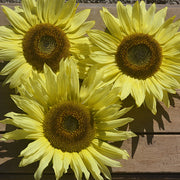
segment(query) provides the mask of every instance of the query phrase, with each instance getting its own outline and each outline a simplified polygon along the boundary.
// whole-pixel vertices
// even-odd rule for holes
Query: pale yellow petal
[[[16,125],[17,126],[24,129],[24,130],[38,132],[38,131],[42,131],[42,124],[35,120],[29,117],[25,114],[16,113],[12,112],[10,112],[8,113],[4,116],[12,118],[12,120]]]
[[[20,161],[19,166],[19,167],[23,167],[35,162],[41,159],[42,159],[42,158],[47,152],[49,145],[49,143],[43,143],[43,145],[39,146],[39,148],[34,153],[29,155],[30,156],[26,156]]]
[[[95,138],[92,142],[93,145],[96,149],[97,150],[102,154],[113,159],[119,159],[117,158],[124,159],[128,159],[129,155],[126,150],[123,150],[117,147],[110,145],[110,144],[100,140],[96,139]]]
[[[99,64],[104,64],[102,65],[112,63],[115,61],[115,57],[104,52],[100,51],[95,51],[90,54],[90,58],[95,62]]]
[[[9,61],[16,58],[17,56],[18,58],[21,53],[22,55],[22,51],[20,51],[20,50],[17,46],[16,47],[14,43],[10,43],[12,44],[5,42],[7,43],[0,42],[0,60],[3,61]]]
[[[49,10],[48,12],[48,16],[47,18],[49,19],[47,19],[50,24],[52,24],[56,25],[56,23],[62,10],[62,8],[64,4],[64,0],[50,0],[48,5]]]
[[[168,94],[165,90],[163,93],[163,97],[162,101],[165,103],[166,107],[169,107],[170,106],[170,102]]]
[[[114,87],[118,87],[120,88],[119,92],[119,96],[121,99],[122,100],[123,100],[128,97],[132,90],[134,82],[134,78],[133,80],[130,76],[122,75],[120,75],[115,82],[113,86]]]
[[[53,168],[55,173],[56,179],[56,180],[60,180],[59,179],[63,174],[64,170],[63,163],[63,152],[62,154],[61,150],[56,149],[54,150],[53,161]]]
[[[136,136],[133,132],[129,131],[98,131],[97,133],[97,137],[103,140],[112,141],[121,141],[126,140],[132,137],[135,137]]]
[[[3,75],[7,75],[12,73],[16,71],[22,64],[26,63],[27,62],[23,59],[25,58],[20,57],[16,57],[18,58],[13,59],[1,70],[0,74]]]
[[[149,31],[149,35],[154,35],[158,30],[164,22],[166,15],[167,11],[167,7],[164,8],[158,11],[155,15],[153,20],[153,24],[150,30]]]
[[[26,19],[29,23],[32,27],[33,26],[39,23],[39,21],[37,17],[34,13],[36,10],[35,11],[36,5],[36,1],[32,0],[22,0],[22,6],[24,11],[23,11],[26,17]]]
[[[65,156],[63,158],[64,162],[63,166],[64,164],[64,172],[67,173],[67,171],[72,160],[72,154],[68,152],[64,152],[63,156]]]
[[[126,7],[119,1],[118,0],[117,7],[118,17],[119,19],[119,23],[121,23],[122,28],[126,34],[130,34],[134,32],[133,28],[132,27],[132,23],[131,16],[129,16],[128,11],[129,7],[127,5]]]
[[[95,160],[89,151],[85,150],[81,150],[83,151],[80,151],[79,155],[80,153],[80,155],[83,159],[84,163],[89,171],[90,171],[92,175],[95,180],[103,180],[103,177],[99,174],[101,174],[100,169],[98,168],[96,160]]]
[[[179,89],[180,87],[180,85],[178,81],[173,77],[160,71],[159,70],[156,74],[156,79],[163,87],[168,88],[175,89]]]
[[[157,99],[161,101],[163,97],[163,89],[164,89],[158,82],[154,77],[153,77],[146,79],[145,84],[146,87],[148,92],[154,94],[154,95]]]
[[[22,84],[22,80],[26,80],[30,76],[32,68],[29,64],[25,63],[24,63],[13,73],[8,75],[8,76],[3,83],[5,84],[10,83],[10,88],[14,88]]]
[[[60,68],[59,73],[57,77],[58,95],[57,99],[58,98],[62,98],[64,100],[71,100],[73,101],[78,100],[79,94],[79,78],[77,69],[77,65],[74,63],[72,59],[66,59],[65,61],[61,61],[59,66]],[[71,78],[71,82],[70,80]]]
[[[24,138],[26,139],[35,140],[44,136],[43,132],[35,132],[31,131],[33,132],[29,131],[28,132],[29,134]]]
[[[97,129],[104,130],[109,130],[111,129],[120,127],[134,120],[132,119],[134,118],[120,118],[122,119],[117,119],[109,121],[101,121],[96,124],[96,126],[99,128]]]
[[[156,7],[155,3],[153,3],[148,10],[144,15],[143,21],[143,25],[142,30],[143,28],[142,32],[145,34],[149,33],[154,23],[154,19],[156,8]]]
[[[76,10],[75,6],[76,2],[75,0],[68,0],[63,6],[60,14],[58,19],[56,23],[56,26],[60,26],[60,27],[66,23],[67,23],[67,22],[72,15],[75,10]]]
[[[74,40],[76,39],[78,42],[78,38],[79,38],[86,34],[87,32],[88,31],[94,26],[95,22],[93,21],[88,21],[84,23],[74,32],[65,34],[67,35],[67,36],[70,40],[71,42],[71,39]]]
[[[111,167],[120,167],[121,166],[119,161],[114,160],[107,157],[103,155],[97,151],[91,146],[90,145],[87,149],[93,156],[96,160],[99,160],[104,164]]]
[[[145,97],[145,92],[144,81],[142,80],[135,79],[132,81],[134,81],[132,85],[131,92],[132,97],[134,98],[138,107],[141,106],[144,101]]]
[[[172,38],[167,42],[163,45],[163,49],[162,49],[164,54],[164,52],[167,52],[168,54],[168,50],[172,49],[176,48],[174,49],[180,48],[179,40],[180,38],[180,32],[176,32],[178,33],[174,34]]]
[[[90,9],[86,9],[84,10],[79,12],[75,14],[73,18],[71,19],[70,23],[70,27],[64,32],[69,33],[70,33],[74,31],[80,27],[86,20],[88,17],[90,13]]]
[[[76,154],[74,151],[72,154],[72,160],[70,164],[71,168],[74,172],[76,179],[81,180],[82,178],[82,172],[80,167],[79,166],[78,162],[75,160]]]
[[[14,40],[19,40],[23,39],[23,35],[15,33],[13,30],[13,28],[8,26],[0,26],[0,38],[3,38],[3,40],[7,39]]]
[[[49,163],[52,159],[54,152],[54,148],[50,148],[50,146],[47,150],[48,153],[44,155],[42,159],[40,161],[39,166],[34,175],[34,177],[36,180],[40,180],[42,176],[42,174],[44,170],[48,165]]]
[[[25,89],[26,92],[27,90],[30,94],[31,98],[32,98],[38,102],[43,106],[44,106],[45,109],[48,103],[49,99],[48,95],[47,90],[42,82],[39,77],[40,76],[35,77],[34,76],[32,80],[30,77],[30,84],[26,84]],[[21,95],[27,96],[27,94],[24,94],[24,90],[23,92],[20,92],[20,90],[18,91],[22,94]],[[33,93],[33,97],[32,95]]]
[[[155,39],[161,44],[163,44],[169,41],[177,32],[180,26],[180,20],[173,23],[173,19],[175,18],[170,18],[172,19],[167,20],[162,26],[157,33],[156,32]]]
[[[118,117],[120,118],[121,117],[131,110],[133,107],[134,106],[132,106],[125,108],[121,109],[118,113]]]
[[[114,62],[110,63],[106,65],[104,65],[101,69],[103,72],[104,73],[103,80],[107,85],[110,84],[114,83],[116,80],[121,74],[121,73],[116,63],[117,62]],[[111,57],[115,59],[114,55],[110,55],[113,56]]]
[[[48,146],[47,140],[43,137],[40,138],[28,144],[28,146],[22,151],[21,152],[19,156],[30,156],[36,153],[36,152],[41,150],[41,148],[46,148],[44,147]]]
[[[119,89],[114,89],[110,91],[111,86],[104,86],[104,87],[96,89],[93,93],[92,96],[90,96],[89,100],[85,103],[89,104],[87,105],[93,107],[93,109],[98,109],[98,110],[105,107],[112,106],[112,105],[117,103],[119,100],[119,98],[117,96]]]
[[[118,47],[120,43],[119,40],[118,40],[114,37],[102,31],[96,30],[91,30],[91,32],[90,30],[88,34],[89,36],[91,41],[106,52],[112,53],[110,54],[116,53],[117,49],[117,47]]]
[[[119,114],[118,110],[122,107],[121,106],[120,104],[114,104],[113,106],[105,107],[97,111],[94,116],[95,116],[97,122],[98,122],[102,120],[106,121],[119,118]]]
[[[7,16],[10,22],[16,30],[18,32],[21,34],[23,34],[29,30],[30,26],[24,18],[17,13],[11,9],[5,6],[2,6],[2,8],[4,12]]]
[[[37,3],[37,10],[38,20],[39,18],[40,22],[45,23],[45,20],[43,16],[44,6],[47,6],[44,4],[44,0],[38,0]]]
[[[102,82],[103,74],[101,70],[97,71],[97,69],[95,68],[91,68],[89,72],[88,71],[88,76],[84,79],[80,90],[80,97],[82,102],[84,102],[88,101],[88,100],[92,95],[95,91],[95,89],[100,87],[102,84]]]
[[[104,176],[105,178],[111,180],[112,179],[111,174],[107,166],[105,165],[99,160],[100,161],[97,161],[98,166],[101,172]]]
[[[141,15],[139,1],[136,1],[136,2],[133,7],[132,12],[132,26],[134,30],[136,33],[140,33],[141,25],[142,21],[141,23],[141,17],[142,19]]]
[[[82,159],[79,154],[80,153],[73,153],[74,155],[74,159],[76,162],[79,168],[84,174],[86,179],[88,180],[90,175],[90,174],[85,165]]]
[[[53,71],[52,71],[50,67],[45,64],[44,67],[44,74],[46,81],[46,85],[47,93],[49,98],[49,102],[50,104],[54,104],[57,100],[58,96],[57,98],[57,77]]]
[[[121,40],[122,38],[121,34],[120,25],[118,21],[118,19],[116,19],[113,15],[108,12],[100,11],[101,17],[102,17],[105,24],[109,31],[110,31],[111,35],[115,36],[116,37]]]
[[[165,73],[169,74],[173,76],[180,76],[180,63],[179,65],[177,64],[178,65],[168,64],[162,64],[161,67],[161,71]]]
[[[44,119],[44,110],[42,106],[38,103],[35,101],[29,99],[25,97],[23,97],[16,95],[12,95],[11,97],[18,107],[28,114],[29,116],[30,117],[40,122],[42,122]]]
[[[146,106],[150,109],[153,114],[156,114],[157,113],[156,104],[156,100],[154,96],[153,97],[152,93],[150,93],[146,92],[145,101]]]
[[[15,130],[11,132],[5,133],[1,139],[2,140],[6,140],[10,139],[17,140],[25,139],[26,137],[26,136],[30,133],[20,129],[18,129],[16,130]]]

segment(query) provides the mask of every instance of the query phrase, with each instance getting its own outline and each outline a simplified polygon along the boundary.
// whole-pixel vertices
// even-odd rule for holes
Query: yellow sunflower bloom
[[[136,135],[130,131],[121,131],[116,129],[134,120],[127,117],[120,118],[131,108],[123,108],[119,99],[115,94],[116,89],[112,89],[107,86],[100,88],[102,73],[96,73],[95,69],[92,69],[80,88],[77,67],[69,58],[60,62],[60,69],[57,75],[46,64],[44,67],[45,78],[43,78],[37,73],[33,72],[32,78],[19,88],[20,95],[12,95],[12,98],[18,107],[25,112],[24,114],[12,112],[5,115],[7,118],[0,123],[11,124],[21,128],[3,135],[3,140],[10,139],[18,140],[21,139],[28,139],[33,140],[20,154],[23,158],[20,163],[20,166],[24,166],[40,160],[39,166],[34,175],[36,180],[40,179],[45,168],[52,162],[56,178],[59,179],[68,170],[69,166],[74,172],[76,178],[81,180],[83,173],[88,180],[91,173],[95,180],[102,180],[103,176],[108,179],[111,179],[111,174],[106,166],[115,167],[120,167],[121,165],[117,159],[128,159],[128,154],[126,151],[111,145],[105,141],[122,141]]]
[[[114,82],[114,87],[120,87],[119,97],[123,100],[130,95],[134,98],[138,107],[144,103],[155,115],[156,113],[156,100],[163,101],[169,107],[169,102],[168,93],[176,93],[176,89],[180,88],[180,83],[179,79],[180,73],[180,32],[178,32],[180,25],[180,20],[173,22],[175,16],[165,21],[167,7],[156,12],[156,5],[154,4],[146,11],[146,5],[142,0],[139,4],[138,0],[133,7],[129,5],[125,6],[120,2],[117,3],[117,8],[118,18],[114,17],[105,7],[100,12],[101,16],[107,28],[108,33],[97,30],[92,30],[89,32],[89,36],[92,42],[99,47],[99,50],[92,52],[91,57],[95,64],[102,68],[105,74],[105,80],[110,83]]]
[[[5,6],[1,6],[8,19],[12,26],[0,26],[0,59],[6,61],[11,61],[1,70],[1,75],[9,75],[5,81],[5,84],[10,82],[10,87],[14,88],[20,85],[21,79],[25,79],[25,80],[31,76],[33,69],[40,73],[42,72],[44,63],[50,66],[54,72],[57,72],[59,68],[58,66],[61,59],[66,57],[73,56],[75,61],[84,57],[82,51],[87,49],[89,43],[88,38],[84,36],[89,29],[94,25],[94,21],[85,21],[89,15],[91,9],[86,9],[77,13],[76,12],[77,7],[75,0],[70,0],[65,3],[64,0],[22,0],[22,8],[17,7],[13,10]]]

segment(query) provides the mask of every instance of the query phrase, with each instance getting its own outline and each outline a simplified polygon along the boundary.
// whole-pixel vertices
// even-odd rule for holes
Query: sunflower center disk
[[[41,51],[43,53],[51,54],[56,47],[56,41],[53,37],[49,36],[45,36],[41,37],[41,38],[38,44],[39,51]]]
[[[143,44],[138,44],[140,45],[136,45],[132,47],[128,50],[127,57],[129,62],[136,65],[140,65],[138,66],[146,64],[150,61],[151,57],[151,51],[147,46]]]
[[[45,63],[51,67],[54,72],[57,72],[59,68],[59,63],[63,57],[64,58],[65,58],[69,56],[69,52],[70,44],[68,39],[65,34],[60,28],[50,24],[38,24],[30,29],[25,35],[22,43],[23,47],[23,53],[26,60],[30,65],[39,72],[42,72],[43,68],[43,67]]]
[[[95,131],[93,119],[92,119],[90,111],[84,105],[75,103],[70,101],[66,101],[68,102],[61,103],[52,107],[47,113],[45,117],[44,124],[43,122],[44,135],[48,140],[54,148],[60,149],[64,152],[78,152],[85,148],[89,146],[95,135]]]
[[[134,78],[141,79],[145,79],[152,76],[156,72],[157,72],[161,64],[162,58],[161,48],[157,41],[152,38],[151,36],[144,34],[136,34],[125,37],[124,39],[123,39],[117,50],[116,56],[115,56],[117,64],[122,72]]]
[[[69,116],[64,117],[62,124],[62,126],[65,130],[69,132],[73,132],[77,130],[79,127],[78,120],[74,117],[71,115]]]

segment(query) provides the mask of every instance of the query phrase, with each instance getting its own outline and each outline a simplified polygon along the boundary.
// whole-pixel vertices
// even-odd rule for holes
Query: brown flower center
[[[72,102],[71,101],[67,101],[54,106],[47,112],[43,125],[44,133],[45,136],[49,141],[54,148],[61,149],[64,153],[65,151],[70,152],[78,152],[85,148],[89,146],[95,135],[94,123],[89,110],[87,107],[81,104]]]
[[[65,34],[60,28],[50,24],[38,24],[30,29],[25,35],[23,41],[22,46],[23,44],[23,53],[26,60],[31,66],[39,72],[42,72],[43,68],[43,67],[45,63],[51,67],[54,72],[57,72],[59,68],[59,64],[60,60],[69,56],[69,52],[70,44],[68,39]]]
[[[162,51],[160,46],[158,42],[150,36],[148,35],[139,33],[139,34],[130,35],[124,38],[118,48],[115,56],[117,64],[122,72],[134,78],[141,79],[145,79],[152,76],[156,72],[158,71],[161,64],[162,58]]]

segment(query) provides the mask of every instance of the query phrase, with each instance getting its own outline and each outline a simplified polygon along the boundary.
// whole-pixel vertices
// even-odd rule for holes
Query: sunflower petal
[[[122,37],[121,36],[120,25],[117,19],[116,20],[114,16],[113,18],[113,15],[108,12],[100,11],[101,16],[103,19],[106,26],[112,35],[116,37],[121,40]]]
[[[53,168],[56,176],[56,180],[57,180],[62,176],[64,171],[63,162],[63,153],[59,150],[55,149],[54,151],[53,160]]]
[[[26,136],[30,133],[20,129],[18,129],[16,130],[15,130],[11,132],[5,133],[1,139],[2,140],[6,140],[10,139],[17,140],[25,139],[26,137]]]
[[[13,74],[9,74],[8,76],[3,83],[4,84],[10,83],[10,88],[14,88],[17,87],[22,84],[22,80],[25,80],[30,74],[30,70],[31,72],[32,68],[29,64],[25,63],[21,65]]]
[[[123,150],[117,147],[111,145],[103,141],[96,139],[95,138],[92,142],[93,145],[96,149],[97,150],[102,154],[113,159],[119,159],[117,158],[124,159],[128,159],[129,155],[126,150]]]
[[[54,153],[54,149],[52,148],[46,150],[48,150],[48,153],[45,155],[44,156],[40,161],[39,166],[34,175],[34,177],[36,180],[40,180],[42,175],[42,173],[44,170],[48,165],[52,158]]]
[[[104,164],[111,167],[121,167],[120,162],[119,162],[115,160],[113,160],[103,155],[97,151],[91,146],[90,146],[87,148],[90,153],[92,154],[95,159],[99,160]]]
[[[63,156],[64,154],[64,172],[67,173],[67,171],[72,160],[72,154],[68,152],[64,152]]]
[[[150,93],[146,92],[145,102],[146,106],[150,109],[153,114],[156,114],[157,113],[156,104],[156,100],[154,96]]]
[[[88,17],[90,13],[90,9],[86,9],[84,10],[79,12],[75,14],[75,15],[70,22],[70,27],[65,31],[68,33],[72,32],[79,28],[85,21]]]
[[[38,103],[34,101],[24,97],[23,98],[20,96],[16,95],[12,95],[11,97],[18,107],[28,114],[29,116],[30,117],[40,122],[42,122],[44,118],[43,107]]]
[[[74,0],[68,0],[63,6],[63,7],[60,14],[59,13],[59,17],[56,23],[56,26],[60,26],[60,27],[66,23],[67,23],[67,22],[72,15],[76,8],[75,7],[76,1]]]
[[[12,28],[8,26],[0,26],[0,38],[4,39],[3,40],[7,39],[10,40],[8,39],[13,40],[22,40],[23,39],[23,35],[18,34],[14,32]]]
[[[46,85],[47,93],[49,97],[49,103],[52,104],[55,102],[56,102],[57,94],[57,88],[56,83],[57,85],[57,79],[55,74],[51,69],[50,67],[45,64],[44,67],[44,73],[46,81]]]
[[[150,30],[149,31],[149,35],[154,35],[159,29],[164,22],[167,11],[167,7],[166,7],[162,9],[156,13],[153,20],[153,24]]]
[[[23,64],[25,63],[25,60],[23,58],[17,57],[16,59],[12,59],[1,71],[0,74],[3,75],[7,75],[14,72],[15,71]]]
[[[24,115],[19,113],[10,112],[8,113],[4,116],[12,118],[13,123],[17,124],[15,125],[17,126],[24,129],[25,130],[36,131],[34,132],[42,130],[41,129],[41,123],[40,123],[29,117],[25,114]]]
[[[129,131],[116,131],[118,132],[114,131],[116,132],[110,131],[98,131],[97,134],[98,137],[103,140],[112,141],[121,141],[131,138],[131,137],[135,137],[136,136],[133,132]]]
[[[100,174],[100,170],[97,165],[96,161],[88,150],[82,150],[80,153],[80,154],[83,159],[84,163],[89,171],[90,171],[92,175],[95,179],[96,180],[103,180],[103,178]]]
[[[38,151],[40,151],[41,148],[46,148],[44,147],[48,146],[47,141],[43,136],[42,138],[40,138],[36,140],[31,143],[22,151],[21,152],[19,156],[30,156],[34,154]]]
[[[111,53],[111,54],[116,53],[118,45],[119,45],[119,41],[112,36],[104,32],[97,30],[90,30],[88,34],[93,43],[95,43],[95,44],[106,52]]]
[[[141,28],[141,16],[139,1],[136,1],[136,2],[133,7],[132,12],[132,24],[134,29],[136,33],[139,33]]]
[[[135,79],[134,80],[133,88],[131,90],[131,94],[135,100],[138,107],[140,107],[144,101],[145,97],[145,94],[144,81],[140,81]]]
[[[24,18],[17,13],[11,9],[5,6],[2,6],[2,8],[4,12],[7,16],[10,22],[16,30],[18,32],[21,34],[23,34],[29,30],[30,26]]]
[[[109,121],[100,121],[97,125],[98,129],[103,130],[109,130],[111,129],[120,127],[134,120],[133,118],[120,118],[122,119],[117,119]]]
[[[22,0],[22,5],[26,18],[26,19],[29,23],[30,24],[33,26],[39,23],[39,22],[36,15],[32,13],[34,12],[32,11],[35,11],[35,8],[36,2],[33,0],[34,1],[30,0]]]
[[[129,7],[127,5],[126,7],[119,1],[118,0],[117,6],[117,10],[118,14],[119,22],[122,23],[122,27],[127,34],[131,34],[133,32],[131,18],[128,13],[128,11]]]
[[[74,172],[76,179],[82,179],[82,173],[81,168],[80,168],[78,163],[75,159],[76,157],[76,153],[72,153],[72,160],[70,164],[71,168]]]

